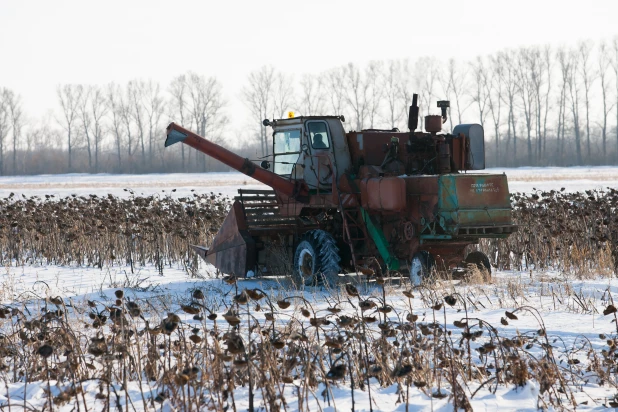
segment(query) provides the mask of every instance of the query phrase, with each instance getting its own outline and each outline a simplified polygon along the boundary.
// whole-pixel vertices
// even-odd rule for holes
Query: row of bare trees
[[[241,144],[229,133],[230,123],[227,112],[231,106],[218,79],[190,72],[177,76],[166,86],[151,80],[133,80],[126,84],[88,85],[65,84],[57,87],[58,106],[53,115],[34,121],[25,116],[23,100],[12,90],[0,87],[0,174],[83,172],[154,172],[226,170],[198,152],[185,150],[183,144],[164,152],[161,147],[166,123],[173,119],[213,140],[234,147],[247,157],[267,156],[271,150],[270,130],[262,124],[263,118],[286,117],[289,110],[298,115],[345,115],[347,129],[381,128],[406,130],[408,121],[408,107],[415,92],[420,95],[421,114],[437,114],[436,100],[451,100],[446,131],[461,123],[481,123],[485,128],[489,164],[494,166],[618,164],[618,41],[617,37],[611,41],[583,41],[571,47],[534,46],[502,51],[463,62],[452,59],[444,61],[429,57],[412,60],[371,61],[362,67],[352,63],[315,74],[296,75],[281,72],[269,65],[250,73],[240,93],[234,97],[248,109],[250,124],[234,118],[236,128],[249,124],[247,139]]]
[[[182,123],[215,141],[219,139],[227,120],[223,110],[225,104],[220,83],[213,77],[209,78],[190,72],[174,78],[167,91],[163,91],[160,84],[155,81],[132,80],[124,87],[114,83],[103,86],[63,85],[58,87],[57,93],[62,115],[58,122],[64,129],[68,159],[68,170],[74,170],[73,151],[76,146],[87,152],[88,171],[101,172],[99,160],[103,147],[108,155],[114,158],[114,170],[143,172],[150,171],[167,170],[165,153],[160,148],[165,124],[170,118],[176,118]],[[198,163],[201,171],[206,171],[205,157],[187,158],[181,145],[181,168],[191,161]]]
[[[372,61],[362,68],[352,63],[315,75],[302,75],[299,81],[270,67],[264,67],[250,74],[248,84],[243,90],[243,97],[251,111],[255,123],[273,113],[284,118],[286,110],[294,109],[301,114],[346,114],[350,129],[377,128],[406,128],[408,111],[413,92],[419,92],[423,114],[437,113],[436,100],[450,99],[448,131],[456,124],[476,122],[485,126],[487,143],[491,143],[488,162],[493,165],[511,166],[522,165],[544,165],[601,164],[618,162],[618,136],[616,132],[618,95],[618,37],[610,42],[583,41],[571,48],[531,47],[503,51],[464,62],[451,59],[445,62],[432,58],[413,60]],[[256,134],[265,155],[268,150],[266,129],[262,126]],[[617,139],[610,146],[609,135],[614,135]]]
[[[215,78],[190,72],[174,78],[167,90],[155,81],[133,80],[124,85],[113,84],[101,85],[66,84],[58,86],[56,91],[58,104],[54,114],[35,121],[25,116],[21,97],[13,91],[6,88],[0,88],[0,174],[64,173],[69,172],[105,172],[136,173],[163,171],[205,171],[210,168],[205,157],[192,151],[186,155],[182,145],[168,151],[162,151],[166,123],[173,119],[218,142],[228,121],[223,109],[226,105],[220,82]]]

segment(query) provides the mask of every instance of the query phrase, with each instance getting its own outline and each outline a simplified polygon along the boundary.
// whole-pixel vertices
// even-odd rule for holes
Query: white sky
[[[435,0],[376,1],[354,0],[269,1],[179,0],[169,2],[132,0],[0,0],[0,86],[9,87],[23,96],[26,112],[37,117],[57,106],[55,88],[60,83],[104,84],[113,81],[122,84],[133,78],[154,79],[166,85],[172,77],[190,70],[219,77],[232,108],[238,107],[239,92],[249,72],[270,63],[280,70],[298,75],[309,72],[317,72],[353,61],[361,64],[373,59],[394,59],[427,56],[466,59],[511,47],[540,44],[573,44],[579,40],[610,38],[618,33],[618,0],[537,0],[533,1]],[[235,109],[227,113],[234,120]]]

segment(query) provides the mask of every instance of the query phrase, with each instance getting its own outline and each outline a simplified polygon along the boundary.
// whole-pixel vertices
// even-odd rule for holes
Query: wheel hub
[[[299,271],[303,277],[309,277],[313,276],[313,257],[309,250],[304,249],[300,254],[298,263],[299,265]]]

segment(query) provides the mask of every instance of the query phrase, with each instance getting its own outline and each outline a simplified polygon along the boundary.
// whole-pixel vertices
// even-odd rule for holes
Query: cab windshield
[[[301,149],[301,129],[293,129],[291,130],[282,130],[274,133],[274,173],[281,175],[290,175],[299,157]]]

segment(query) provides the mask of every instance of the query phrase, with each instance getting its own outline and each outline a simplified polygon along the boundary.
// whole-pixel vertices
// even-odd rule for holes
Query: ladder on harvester
[[[366,227],[362,217],[361,209],[358,204],[355,206],[346,208],[345,209],[341,191],[338,190],[339,207],[343,222],[343,236],[344,240],[348,245],[350,249],[354,269],[357,270],[358,266],[357,262],[363,257],[355,249],[355,243],[361,241],[366,241],[369,239]]]

